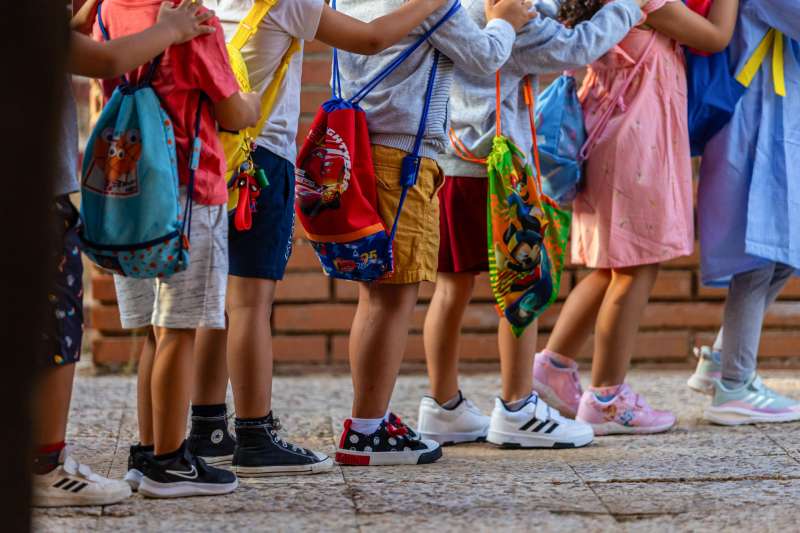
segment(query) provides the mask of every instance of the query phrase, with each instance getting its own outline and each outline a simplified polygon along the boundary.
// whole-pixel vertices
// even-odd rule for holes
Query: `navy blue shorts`
[[[295,176],[293,164],[262,147],[258,147],[253,156],[256,167],[265,171],[269,184],[266,188],[262,189],[256,201],[256,209],[252,217],[252,228],[239,233],[234,226],[232,217],[229,218],[229,274],[238,277],[278,280],[283,279],[287,263],[291,254],[295,219],[294,201],[295,193]]]
[[[83,268],[78,235],[80,220],[78,213],[66,194],[56,198],[54,202],[54,247],[51,255],[52,281],[48,295],[49,306],[45,330],[43,331],[45,366],[57,366],[74,363],[80,359],[83,328],[83,309],[82,305],[83,291]]]

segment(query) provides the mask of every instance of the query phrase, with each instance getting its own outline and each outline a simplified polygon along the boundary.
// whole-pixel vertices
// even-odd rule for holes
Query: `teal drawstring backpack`
[[[189,243],[194,175],[199,162],[201,147],[199,132],[203,98],[196,111],[194,140],[185,205],[181,205],[174,132],[171,119],[163,108],[151,83],[161,61],[160,55],[152,62],[141,80],[135,85],[125,76],[104,108],[87,144],[82,172],[81,193],[81,216],[83,224],[80,236],[84,253],[97,265],[119,275],[137,278],[152,278],[168,276],[186,269],[189,263]],[[110,39],[98,4],[98,23],[105,39]]]

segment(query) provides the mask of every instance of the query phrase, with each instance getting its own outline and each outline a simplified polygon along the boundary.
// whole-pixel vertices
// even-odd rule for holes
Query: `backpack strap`
[[[609,97],[609,105],[603,113],[594,129],[588,137],[585,143],[579,153],[579,160],[584,161],[588,158],[591,151],[598,140],[605,131],[613,115],[617,108],[625,109],[623,99],[625,93],[643,66],[657,38],[658,32],[654,30],[644,51],[640,56],[626,78]]]
[[[355,95],[348,99],[348,103],[357,104],[371,92],[378,85],[393,72],[424,43],[446,22],[460,9],[461,5],[457,0],[451,7],[435,24],[404,50],[391,62],[366,83]],[[338,50],[334,49],[333,54],[333,66],[332,81],[333,97],[337,97],[341,98],[341,77],[338,66]],[[332,8],[336,10],[336,1],[332,0]]]
[[[253,5],[249,12],[240,22],[234,35],[229,44],[236,49],[241,51],[245,44],[257,33],[259,25],[269,12],[278,2],[278,0],[255,0]]]
[[[775,93],[780,96],[785,97],[786,93],[785,71],[784,58],[784,37],[782,33],[775,28],[771,28],[766,34],[752,55],[747,61],[736,76],[736,80],[745,87],[749,87],[765,60],[768,53],[772,48],[772,61],[773,81]]]
[[[202,117],[202,112],[206,98],[205,94],[201,94],[195,114],[194,135],[190,156],[189,167],[189,176],[187,184],[186,199],[184,210],[184,215],[181,232],[182,234],[185,248],[189,250],[189,245],[191,230],[191,223],[193,207],[192,200],[195,187],[195,178],[196,172],[199,166],[202,149],[202,140],[200,136]]]

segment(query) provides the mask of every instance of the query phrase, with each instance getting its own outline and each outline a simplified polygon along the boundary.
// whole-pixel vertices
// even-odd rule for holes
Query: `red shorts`
[[[440,210],[440,240],[438,266],[438,271],[445,273],[480,272],[488,271],[487,201],[488,191],[488,178],[456,177],[447,176],[439,194]]]

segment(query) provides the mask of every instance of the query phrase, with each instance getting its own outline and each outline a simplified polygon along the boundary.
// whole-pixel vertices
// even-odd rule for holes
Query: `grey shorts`
[[[132,329],[153,326],[175,329],[195,329],[200,328],[225,329],[225,302],[228,268],[228,223],[226,206],[208,206],[195,203],[193,207],[190,240],[191,245],[189,269],[167,278],[157,279],[138,279],[114,276],[122,327]]]

